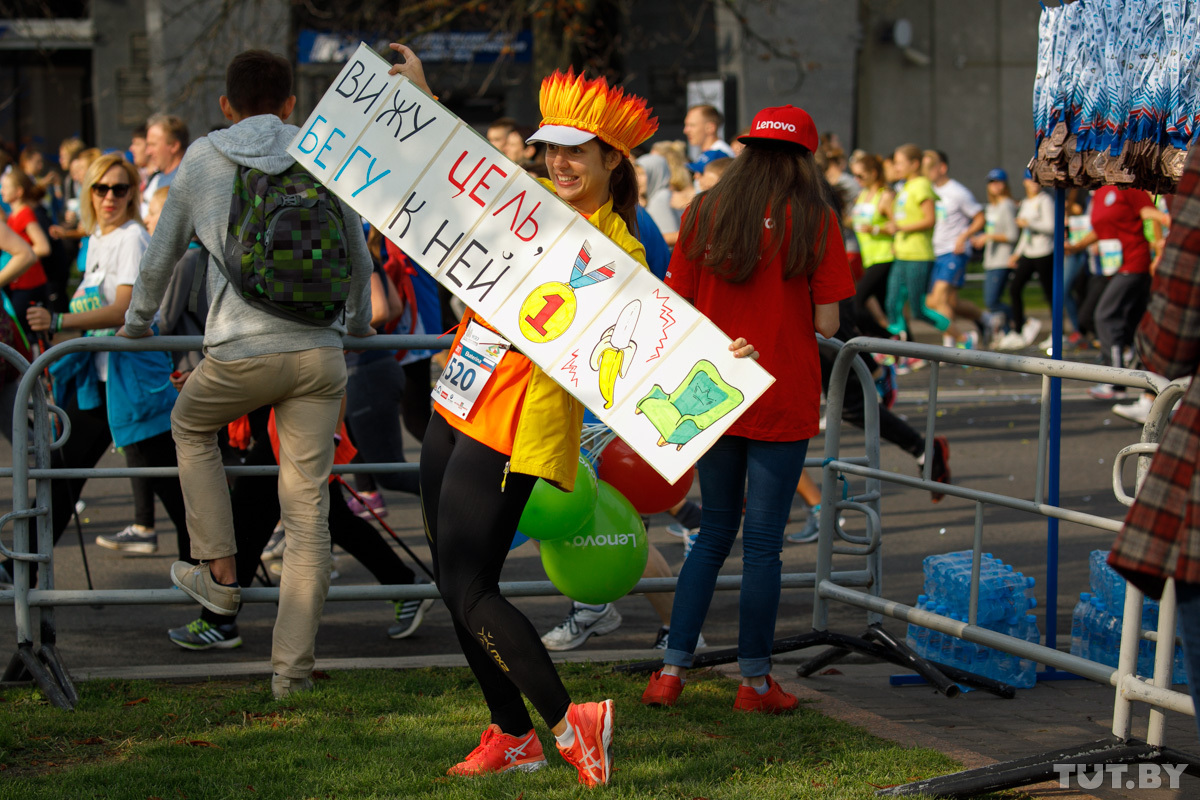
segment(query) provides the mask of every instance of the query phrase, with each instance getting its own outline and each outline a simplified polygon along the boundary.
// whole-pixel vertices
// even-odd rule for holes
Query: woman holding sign
[[[687,209],[666,282],[728,334],[743,334],[761,350],[760,362],[777,380],[697,462],[703,507],[700,532],[678,578],[663,669],[653,674],[641,702],[671,707],[679,697],[714,590],[716,577],[742,527],[744,568],[740,599],[738,657],[742,678],[734,710],[774,713],[795,709],[798,699],[781,689],[769,676],[780,585],[783,532],[811,437],[818,433],[821,378],[816,332],[832,337],[839,327],[839,302],[856,294],[836,215],[827,200],[830,190],[813,161],[819,138],[812,118],[802,109],[787,106],[763,109],[740,141],[746,145],[715,188],[696,197]]]
[[[436,583],[450,611],[461,647],[490,707],[491,721],[477,748],[448,771],[452,776],[535,770],[547,764],[522,695],[526,696],[554,733],[561,756],[577,769],[580,784],[606,784],[611,776],[612,702],[573,704],[534,628],[525,616],[499,594],[498,579],[524,507],[539,477],[565,491],[574,489],[584,407],[469,309],[453,343],[447,369],[440,381],[457,381],[444,392],[454,397],[453,409],[439,402],[423,442],[420,473],[423,509],[432,552]],[[644,249],[632,233],[637,205],[637,180],[628,153],[658,128],[644,102],[598,80],[557,73],[542,82],[540,101],[544,122],[529,142],[545,142],[549,188],[645,266]],[[392,44],[405,62],[392,68],[428,92],[420,61],[407,46]]]

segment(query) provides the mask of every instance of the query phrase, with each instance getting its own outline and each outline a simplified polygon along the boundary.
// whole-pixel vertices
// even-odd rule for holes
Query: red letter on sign
[[[451,170],[448,177],[451,184],[460,190],[454,197],[461,195],[466,189],[466,185],[471,179],[480,166],[484,163],[485,159],[481,158],[468,176],[462,181],[455,180],[455,174],[463,160],[467,155],[467,151],[464,151],[454,165]]]
[[[490,189],[491,187],[485,182],[493,172],[499,173],[503,177],[507,177],[507,173],[495,165],[490,165],[484,175],[477,183],[474,189],[470,192],[469,197],[479,204],[482,207],[486,205],[484,200],[477,197],[476,192],[480,189]]]

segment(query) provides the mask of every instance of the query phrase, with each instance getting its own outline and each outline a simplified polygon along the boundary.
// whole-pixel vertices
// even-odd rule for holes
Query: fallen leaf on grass
[[[315,680],[328,680],[332,677],[328,673],[318,670],[314,670],[312,673],[312,678]]]
[[[845,674],[836,668],[831,667],[824,670],[819,673],[821,675],[840,675]]]
[[[124,703],[123,706],[132,706],[143,703],[149,703],[149,697],[141,697]]]
[[[194,740],[180,739],[175,743],[196,747],[203,747],[220,749],[218,746],[208,741],[202,740]]]
[[[340,761],[340,758],[335,756],[330,753],[326,753],[326,758],[329,759],[336,761]]]
[[[713,739],[727,739],[732,737],[725,735],[721,735],[710,733],[705,731],[701,731],[706,737]]]
[[[893,784],[881,785],[873,783],[868,781],[868,785],[880,790],[891,788],[902,785],[903,784]]]
[[[96,736],[81,740],[73,740],[73,744],[80,745],[97,745],[105,743],[105,741],[102,737]]]

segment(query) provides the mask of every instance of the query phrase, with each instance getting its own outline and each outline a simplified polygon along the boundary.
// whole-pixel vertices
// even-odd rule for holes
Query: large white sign
[[[732,358],[731,339],[572,208],[502,155],[470,127],[404,77],[388,75],[390,64],[362,43],[303,126],[288,153],[592,411],[670,482],[677,481],[735,420],[775,381],[754,360]]]

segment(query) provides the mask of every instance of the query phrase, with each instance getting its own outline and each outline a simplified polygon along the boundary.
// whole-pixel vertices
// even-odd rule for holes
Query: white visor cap
[[[596,138],[595,134],[569,126],[559,125],[543,125],[531,136],[526,141],[526,145],[540,142],[562,146],[577,146]]]

